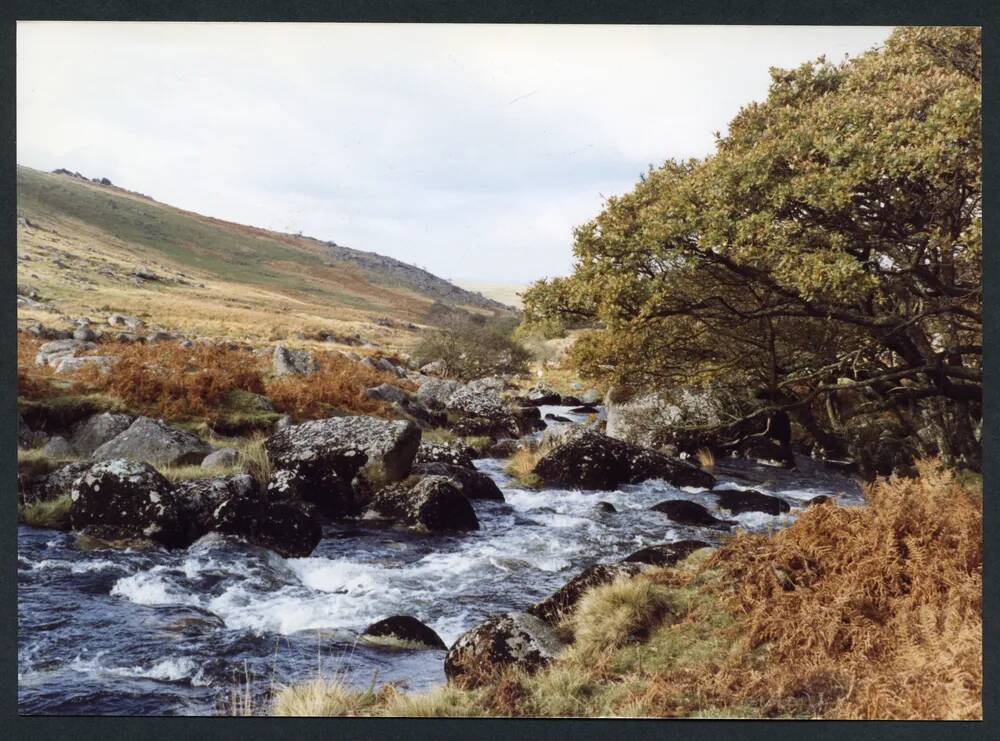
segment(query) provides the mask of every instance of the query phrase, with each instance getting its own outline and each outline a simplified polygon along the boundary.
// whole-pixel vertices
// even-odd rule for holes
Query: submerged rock
[[[679,524],[687,525],[729,528],[733,523],[716,518],[703,506],[694,502],[686,500],[668,500],[654,505],[649,509],[666,514],[670,520]]]
[[[151,466],[142,462],[114,458],[96,463],[72,483],[70,516],[71,528],[78,530],[95,525],[125,537],[147,538],[170,547],[182,547],[189,543],[187,528],[173,486]]]
[[[568,582],[560,589],[549,597],[528,609],[527,613],[553,625],[581,599],[586,592],[593,587],[609,583],[620,577],[630,578],[642,572],[647,566],[640,563],[614,563],[610,564],[596,564],[586,569]]]
[[[753,490],[721,490],[712,492],[718,499],[718,504],[720,508],[735,514],[747,512],[761,512],[773,515],[778,515],[791,509],[789,503],[782,499]]]
[[[671,458],[659,452],[635,446],[589,429],[572,430],[553,441],[555,446],[541,457],[533,471],[546,483],[606,490],[614,489],[623,484],[632,484],[655,478],[663,479],[675,486],[693,486],[710,488],[714,483],[714,478],[706,472],[687,462]]]
[[[550,627],[537,617],[526,613],[511,612],[494,616],[462,635],[450,649],[445,659],[445,674],[450,681],[461,678],[474,684],[479,680],[506,667],[515,667],[528,672],[536,671],[551,662],[564,646]]]
[[[617,513],[617,509],[609,502],[604,501],[600,501],[595,505],[594,509],[602,513]]]
[[[623,561],[629,563],[641,563],[660,567],[673,565],[684,559],[693,552],[702,548],[712,547],[710,543],[698,540],[682,540],[675,542],[651,546],[641,549],[626,557]]]
[[[414,464],[412,470],[413,474],[425,476],[444,476],[457,486],[464,496],[471,500],[477,499],[499,501],[505,501],[503,494],[497,485],[488,475],[477,470],[440,462]]]
[[[94,450],[91,457],[96,460],[123,459],[146,462],[155,465],[171,466],[200,464],[203,459],[213,451],[212,447],[191,433],[168,426],[163,421],[146,417],[138,417],[128,428]]]
[[[367,502],[369,487],[402,480],[408,475],[420,441],[420,429],[410,421],[389,421],[367,416],[354,416],[318,420],[285,427],[266,440],[265,447],[276,472],[287,471],[281,483],[287,486],[294,482],[295,495],[316,504],[324,514],[335,517],[357,514]]]
[[[471,505],[458,486],[445,476],[424,476],[413,484],[405,483],[389,486],[378,491],[372,499],[369,512],[375,516],[383,517],[405,525],[431,531],[464,530],[479,530],[478,520]]]
[[[417,647],[446,650],[448,647],[435,631],[417,619],[407,615],[394,615],[369,625],[362,633],[362,637],[372,642],[379,643],[397,643],[406,648],[408,644],[413,644]]]

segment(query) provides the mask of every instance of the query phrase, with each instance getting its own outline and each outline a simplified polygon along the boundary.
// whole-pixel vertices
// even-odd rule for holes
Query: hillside
[[[235,224],[169,206],[137,193],[65,171],[46,173],[21,166],[17,168],[18,218],[18,293],[36,296],[45,306],[19,306],[19,318],[28,321],[43,320],[37,313],[48,307],[72,316],[113,311],[134,314],[169,329],[207,336],[227,336],[260,341],[322,333],[390,345],[408,345],[413,331],[441,313],[441,304],[477,312],[509,312],[510,307],[463,289],[418,268],[394,259],[314,239]]]

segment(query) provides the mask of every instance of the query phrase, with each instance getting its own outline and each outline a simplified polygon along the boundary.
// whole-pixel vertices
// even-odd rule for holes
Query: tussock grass
[[[34,527],[64,530],[70,530],[69,513],[72,502],[68,494],[56,499],[48,501],[36,501],[18,506],[17,515],[18,522]]]
[[[442,715],[471,708],[488,715],[517,716],[886,719],[978,719],[982,717],[982,494],[935,462],[921,462],[918,479],[879,480],[868,489],[867,507],[843,508],[831,503],[806,510],[792,526],[772,536],[741,533],[715,551],[698,551],[674,567],[650,570],[630,580],[591,589],[559,627],[573,643],[548,667],[533,675],[507,669],[480,688],[447,687],[435,701],[407,695],[421,710]],[[388,715],[409,706],[400,694],[387,704],[385,691],[376,697],[344,698],[342,686],[330,701],[317,697],[315,707],[334,713],[345,711]]]
[[[244,471],[254,477],[260,486],[265,489],[272,473],[272,466],[264,445],[265,440],[264,436],[257,436],[247,441],[240,449],[240,463]]]
[[[711,450],[707,448],[700,448],[696,453],[696,459],[700,467],[704,470],[710,472],[714,471],[715,467],[715,457]]]
[[[339,679],[315,679],[304,683],[291,686],[282,686],[277,689],[272,702],[271,714],[280,717],[334,717],[364,715],[370,715],[377,701],[375,692],[361,692],[351,689]]]
[[[177,483],[182,481],[197,480],[225,476],[242,473],[244,469],[240,465],[229,467],[216,467],[204,468],[199,465],[182,465],[180,466],[161,466],[157,469],[170,483]]]
[[[540,488],[542,481],[533,470],[545,452],[544,446],[536,443],[521,445],[508,460],[504,468],[505,472],[521,484],[529,488]]]

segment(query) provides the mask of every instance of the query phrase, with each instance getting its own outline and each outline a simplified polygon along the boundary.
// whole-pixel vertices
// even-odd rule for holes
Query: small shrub
[[[495,318],[487,319],[471,315],[450,318],[422,339],[414,349],[413,356],[420,365],[443,360],[447,374],[466,380],[492,375],[517,374],[525,372],[531,356],[530,352],[512,336],[516,323],[515,319]]]

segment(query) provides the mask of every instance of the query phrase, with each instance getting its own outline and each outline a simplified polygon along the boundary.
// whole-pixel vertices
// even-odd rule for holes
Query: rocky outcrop
[[[629,563],[640,563],[660,567],[671,566],[682,560],[695,551],[704,548],[711,547],[710,543],[698,540],[683,540],[670,543],[649,546],[633,553],[622,561]]]
[[[424,476],[414,483],[407,482],[386,487],[376,492],[370,504],[369,516],[385,518],[406,526],[428,531],[475,530],[479,528],[478,520],[469,501],[451,480],[443,476]]]
[[[294,490],[296,496],[316,504],[322,513],[334,517],[357,514],[366,504],[372,488],[384,483],[399,481],[408,475],[420,441],[420,430],[410,421],[388,421],[368,416],[354,416],[312,421],[283,428],[266,440],[265,447],[279,481],[272,481],[273,487]]]
[[[449,680],[462,680],[473,685],[506,667],[514,667],[531,673],[549,664],[564,647],[550,626],[535,616],[525,613],[510,612],[492,617],[461,636],[447,653],[445,661],[445,674]]]
[[[415,463],[412,469],[412,474],[424,476],[443,476],[449,479],[461,492],[469,500],[480,500],[505,501],[503,494],[497,485],[488,475],[471,468],[439,462]]]
[[[170,427],[162,421],[146,417],[138,417],[128,428],[94,450],[91,457],[96,460],[123,459],[146,462],[155,465],[173,466],[180,465],[199,464],[213,449],[198,437],[185,431]]]
[[[415,618],[405,615],[394,615],[369,625],[362,633],[363,638],[374,643],[385,643],[402,647],[426,648],[441,650],[447,650],[447,646],[434,630]]]
[[[89,456],[98,448],[129,428],[135,420],[134,415],[105,412],[90,417],[77,423],[72,430],[70,438],[73,446],[81,456]]]
[[[654,505],[650,509],[667,515],[670,520],[678,524],[696,526],[728,528],[734,523],[721,520],[712,515],[704,506],[688,500],[668,500]]]
[[[446,463],[453,466],[458,466],[469,469],[475,469],[472,459],[465,448],[454,445],[448,445],[433,443],[421,442],[414,459],[414,464],[433,463]]]
[[[746,512],[761,512],[773,515],[778,515],[791,509],[789,503],[782,499],[753,490],[720,490],[712,492],[718,499],[718,505],[720,509],[726,510],[733,514],[738,514]]]
[[[173,487],[167,480],[148,464],[132,460],[115,459],[97,462],[72,483],[71,491],[70,524],[75,531],[94,526],[105,532],[113,531],[126,538],[146,538],[170,547],[182,547],[189,543],[188,530]]]
[[[671,458],[659,452],[634,446],[589,429],[577,429],[553,439],[552,448],[541,457],[534,470],[535,474],[548,484],[607,490],[626,484],[638,483],[650,479],[662,479],[675,486],[712,487],[715,479],[706,472],[686,462]]]
[[[294,350],[278,344],[274,349],[272,356],[272,371],[279,377],[290,375],[309,375],[317,369],[317,365],[310,352],[302,350]]]
[[[528,609],[527,613],[536,617],[551,625],[555,625],[583,596],[585,592],[594,587],[609,583],[620,577],[630,578],[642,572],[647,566],[640,563],[613,563],[594,565],[586,569],[549,597]]]

